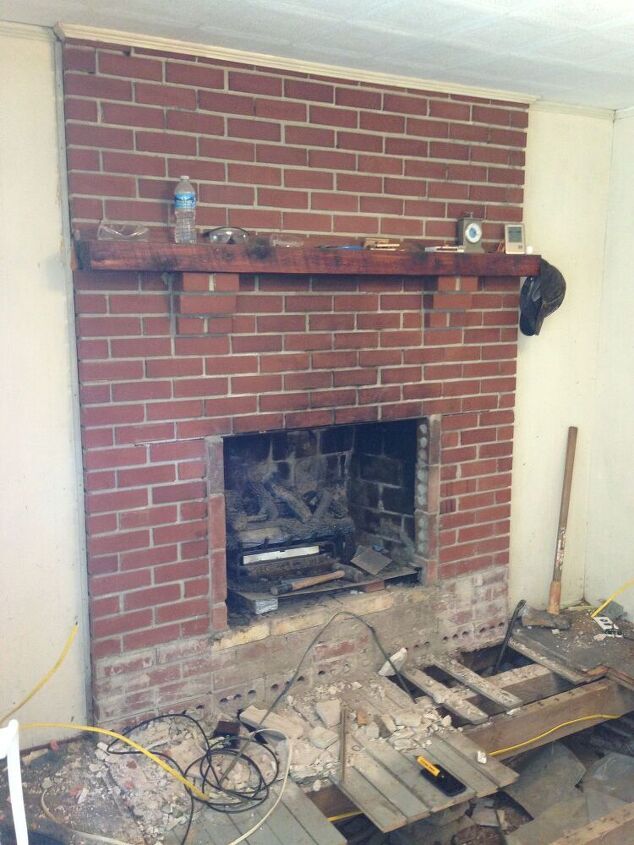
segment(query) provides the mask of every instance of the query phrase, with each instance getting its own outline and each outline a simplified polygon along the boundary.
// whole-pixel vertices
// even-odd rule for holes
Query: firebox
[[[400,421],[294,429],[224,438],[224,459],[229,607],[245,608],[258,615],[277,609],[280,602],[342,589],[379,589],[389,580],[419,580],[421,569],[415,564],[425,541],[417,535],[415,497],[416,479],[425,477],[425,421],[410,419]]]

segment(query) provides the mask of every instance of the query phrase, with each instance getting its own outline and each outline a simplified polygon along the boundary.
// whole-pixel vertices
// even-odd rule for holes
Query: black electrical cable
[[[512,634],[521,610],[526,606],[526,600],[520,600],[517,604],[510,619],[495,665],[493,671],[493,675],[498,674]]]
[[[170,755],[157,751],[152,752],[170,763],[184,778],[188,778],[191,770],[198,767],[197,777],[201,779],[203,792],[216,792],[221,800],[215,800],[210,797],[203,800],[184,787],[190,802],[188,821],[180,845],[185,845],[192,823],[196,801],[216,811],[226,813],[238,813],[254,809],[266,801],[270,793],[270,787],[278,778],[280,767],[278,756],[270,746],[258,744],[258,748],[271,756],[274,766],[274,775],[267,780],[255,760],[245,752],[244,747],[257,741],[250,737],[221,737],[209,738],[199,721],[186,713],[160,715],[144,720],[121,731],[126,736],[156,722],[178,719],[190,721],[202,737],[203,754],[195,759],[184,769]],[[241,760],[248,769],[248,787],[238,790],[223,785],[226,775]],[[117,755],[135,755],[141,753],[124,745],[120,751],[117,747],[121,740],[113,739],[107,747],[107,752]],[[219,768],[222,760],[229,761],[227,770],[220,773]]]

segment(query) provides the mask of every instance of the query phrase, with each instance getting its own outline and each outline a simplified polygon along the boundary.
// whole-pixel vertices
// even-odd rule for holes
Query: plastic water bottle
[[[195,220],[196,202],[196,196],[194,188],[189,180],[189,176],[181,176],[174,193],[175,239],[175,243],[196,243],[196,238]]]

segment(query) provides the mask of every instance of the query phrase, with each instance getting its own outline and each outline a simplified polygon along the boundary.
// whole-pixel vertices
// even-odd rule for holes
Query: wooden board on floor
[[[412,759],[416,756],[414,752],[409,757],[397,751],[387,744],[379,748],[375,743],[368,743],[366,747],[367,753],[388,767],[391,773],[408,789],[427,805],[430,814],[444,810],[456,803],[454,798],[447,796],[422,777],[418,766],[412,766]],[[469,788],[459,796],[462,802],[476,796],[473,789]]]
[[[458,739],[456,747],[452,743],[457,733],[448,731],[429,740],[417,751],[400,752],[381,740],[363,741],[363,749],[346,768],[343,778],[338,781],[338,786],[380,830],[385,833],[428,817],[432,814],[475,797],[493,794],[501,784],[506,785],[516,779],[516,775],[500,763],[495,763],[489,768],[477,762],[477,748],[468,740]],[[454,796],[447,796],[421,775],[421,768],[417,761],[419,754],[448,770],[466,786],[464,791]]]
[[[588,613],[570,613],[571,625],[570,630],[562,630],[554,636],[550,630],[538,628],[518,628],[512,638],[515,643],[531,649],[543,658],[538,662],[544,663],[544,658],[556,661],[564,666],[570,671],[579,673],[587,680],[607,675],[630,687],[634,686],[634,643],[629,638],[604,638],[596,641],[595,636],[601,633],[601,629]],[[516,648],[512,641],[511,646]]]
[[[524,637],[520,633],[520,636],[512,636],[508,644],[510,648],[526,657],[532,661],[545,667],[569,681],[575,685],[582,684],[594,679],[586,677],[585,673],[579,672],[550,654],[544,649],[539,647],[538,644]],[[605,675],[607,671],[604,666],[600,675]]]
[[[318,845],[345,845],[346,839],[329,821],[326,817],[302,791],[296,784],[289,780],[284,791],[282,802],[288,809],[298,819],[300,823]]]
[[[502,714],[493,717],[485,724],[465,728],[466,736],[489,754],[495,751],[501,751],[495,758],[502,760],[530,749],[535,748],[605,721],[604,714],[620,716],[634,710],[634,692],[606,679],[600,679],[574,688],[561,694],[525,705],[512,715]],[[569,722],[553,733],[549,729]],[[518,749],[514,747],[523,742],[529,743]]]
[[[346,840],[301,790],[289,780],[286,785],[281,801],[261,827],[244,841],[246,845],[337,845],[345,845]],[[250,830],[267,813],[269,802],[261,807],[245,813],[228,814],[206,809],[196,818],[192,828],[191,841],[201,845],[226,845]]]
[[[410,823],[407,818],[370,783],[356,768],[348,767],[346,771],[344,782],[338,782],[338,787],[358,808],[368,818],[382,831],[386,833],[405,826]]]
[[[482,771],[476,761],[469,761],[446,741],[434,735],[426,746],[424,757],[428,758],[435,763],[439,763],[464,784],[468,784],[475,792],[477,797],[484,797],[495,793],[498,787],[494,780]]]
[[[488,679],[479,675],[448,655],[434,655],[430,663],[442,670],[465,686],[501,706],[507,711],[521,705],[522,701],[515,695],[497,686]]]
[[[513,693],[525,704],[559,694],[568,690],[573,686],[569,681],[556,674],[544,666],[534,663],[505,671],[489,677],[489,681],[499,687]],[[475,701],[479,695],[473,692],[467,698]]]
[[[438,738],[449,741],[452,747],[466,759],[473,764],[500,788],[507,786],[517,780],[519,776],[517,772],[500,762],[495,758],[488,755],[485,763],[478,762],[478,753],[481,749],[463,732],[452,731],[448,739],[445,731],[437,734]]]
[[[434,702],[442,706],[463,720],[472,724],[480,724],[486,722],[489,717],[486,713],[471,702],[465,699],[464,690],[450,688],[437,681],[420,669],[404,669],[401,674],[411,683],[418,688],[426,695],[430,696]]]

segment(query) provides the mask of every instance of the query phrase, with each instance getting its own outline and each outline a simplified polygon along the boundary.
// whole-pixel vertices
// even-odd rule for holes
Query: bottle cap
[[[183,175],[178,178],[182,181],[189,180],[189,176],[187,175]]]

